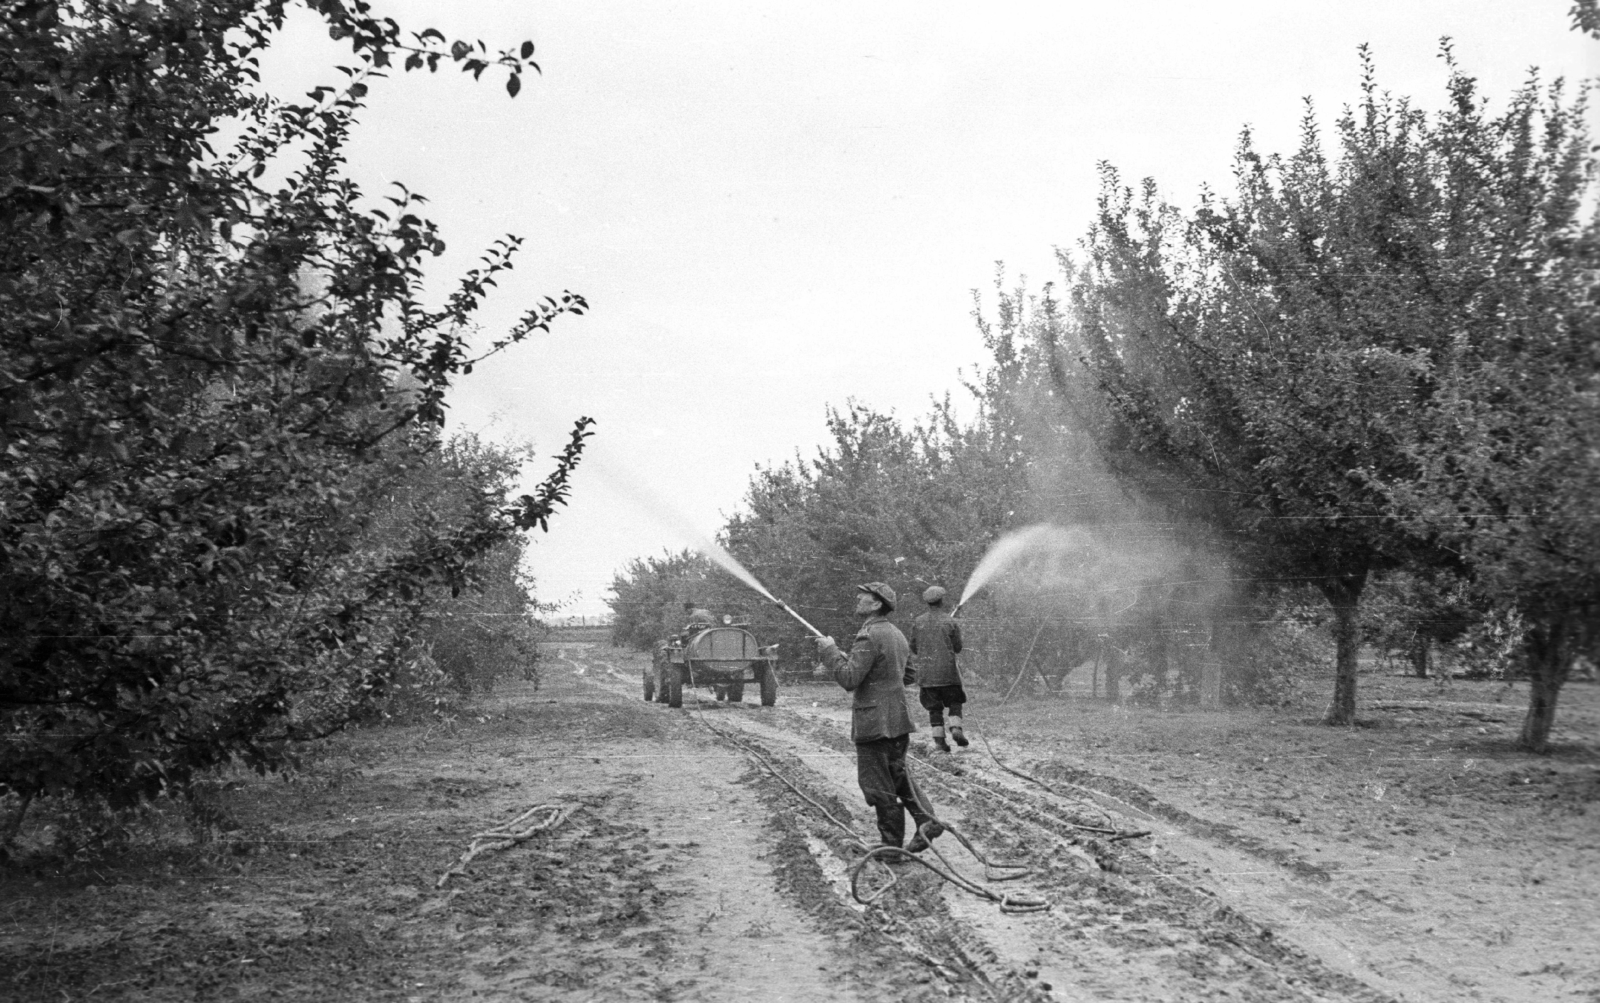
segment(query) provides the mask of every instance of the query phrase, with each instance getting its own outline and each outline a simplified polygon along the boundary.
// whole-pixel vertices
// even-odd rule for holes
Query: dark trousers
[[[919,694],[919,702],[928,711],[931,725],[938,727],[944,725],[946,710],[953,717],[960,718],[966,698],[963,687],[959,684],[947,686],[921,687]]]
[[[918,801],[907,771],[906,756],[910,735],[856,743],[858,768],[858,782],[868,805],[875,809],[882,844],[900,847],[905,836],[905,813],[909,812],[918,828],[933,819],[930,812]]]

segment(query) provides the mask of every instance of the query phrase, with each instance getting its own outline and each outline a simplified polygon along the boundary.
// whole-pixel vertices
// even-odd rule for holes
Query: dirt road
[[[338,739],[294,782],[241,777],[220,799],[240,827],[202,845],[157,824],[121,856],[0,869],[0,996],[22,1000],[132,999],[631,1000],[1600,1000],[1595,906],[1600,858],[1591,806],[1600,791],[1590,747],[1540,762],[1508,754],[1479,764],[1489,716],[1475,710],[1473,740],[1451,746],[1421,716],[1462,712],[1406,706],[1407,730],[1328,730],[1251,715],[1137,715],[1063,700],[984,710],[978,730],[991,738],[949,757],[913,744],[913,768],[939,812],[990,858],[1028,865],[1018,881],[984,882],[984,866],[948,835],[937,844],[949,866],[996,893],[1049,904],[1047,912],[1011,913],[916,866],[865,869],[866,888],[896,882],[869,908],[851,898],[847,874],[872,823],[855,785],[844,693],[828,685],[786,687],[776,708],[718,703],[698,692],[678,711],[641,700],[640,657],[601,645],[550,645],[541,688],[520,684],[485,701],[478,716],[449,727],[382,728]],[[478,832],[539,804],[562,807],[563,821],[516,846],[482,855],[440,886],[440,878]],[[1495,865],[1513,832],[1539,851],[1538,873]],[[1388,767],[1371,750],[1388,753],[1431,751]],[[1586,723],[1587,705],[1566,705],[1569,720]],[[1115,841],[1102,829],[1151,835]]]
[[[975,753],[930,758],[919,748],[918,776],[942,817],[958,826],[989,859],[1027,862],[1031,873],[994,890],[1050,903],[1048,913],[1010,913],[916,868],[875,909],[862,911],[861,923],[877,929],[939,976],[934,992],[974,999],[1210,1000],[1381,1000],[1385,995],[1277,940],[1271,932],[1214,895],[1187,864],[1146,838],[1114,842],[1094,829],[1170,831],[1161,820],[1120,800],[1060,784],[1056,794],[1004,771],[995,759]],[[715,703],[706,693],[684,716],[716,740],[759,755],[792,783],[819,800],[833,798],[832,813],[863,835],[872,831],[870,815],[857,794],[844,694],[822,688],[796,691],[776,709]],[[776,810],[774,826],[800,828],[819,870],[832,878],[834,895],[848,901],[844,872],[860,853],[846,835],[764,769],[747,781],[767,788]],[[568,662],[599,686],[630,696],[638,673],[632,659],[603,649],[567,649]],[[981,879],[984,865],[949,838],[940,841],[947,860],[960,873]],[[900,986],[888,998],[923,999],[917,990]],[[993,751],[1005,760],[1004,743]]]

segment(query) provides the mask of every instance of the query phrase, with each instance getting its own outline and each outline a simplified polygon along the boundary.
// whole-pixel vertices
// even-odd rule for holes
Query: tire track
[[[930,967],[944,966],[967,993],[996,1000],[1049,1000],[1061,992],[1103,999],[1236,999],[1385,1002],[1392,998],[1325,964],[1222,900],[1194,866],[1157,845],[1141,848],[1086,828],[1131,828],[1151,818],[1147,809],[1076,784],[1083,796],[1041,790],[973,755],[929,757],[914,745],[915,774],[942,816],[961,827],[992,857],[1026,856],[1036,866],[1026,883],[1055,903],[1050,913],[1027,917],[1009,916],[946,885],[928,872],[901,878],[879,904],[864,911],[884,933]],[[804,711],[716,703],[697,694],[684,708],[732,729],[810,795],[839,805],[857,803],[852,748],[841,728]],[[860,852],[804,802],[762,772],[759,781],[842,869]],[[631,696],[636,677],[611,659],[590,657],[592,682]],[[969,877],[982,873],[981,866],[946,838],[938,846]],[[860,808],[845,813],[859,833],[873,830]]]

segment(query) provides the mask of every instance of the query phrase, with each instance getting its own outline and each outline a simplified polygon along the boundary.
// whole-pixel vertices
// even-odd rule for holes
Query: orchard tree
[[[435,450],[451,378],[585,303],[572,293],[544,301],[484,349],[468,343],[474,311],[520,243],[506,237],[436,306],[422,298],[422,263],[444,244],[404,187],[372,200],[344,174],[344,148],[369,87],[388,70],[449,67],[498,75],[514,97],[533,52],[532,42],[501,52],[374,17],[364,0],[305,0],[353,55],[336,80],[290,102],[260,92],[258,58],[285,22],[285,0],[0,1],[0,348],[0,792],[102,794],[120,803],[184,788],[195,772],[236,758],[263,770],[282,763],[296,740],[336,729],[393,679],[419,639],[428,591],[470,589],[476,563],[526,528],[547,526],[588,433],[584,418],[542,487],[514,502],[481,483],[447,519],[423,518],[373,545],[378,503]]]
[[[829,410],[828,427],[832,442],[815,457],[757,470],[747,491],[743,510],[730,518],[725,532],[729,551],[796,608],[826,629],[844,631],[852,624],[847,601],[857,583],[885,580],[910,598],[935,582],[957,592],[986,546],[1015,514],[1021,485],[1007,478],[1007,469],[1020,469],[1018,447],[981,418],[967,427],[956,421],[947,401],[937,406],[927,421],[907,426],[893,416],[852,401],[844,410]]]
[[[829,410],[827,421],[832,443],[811,460],[758,469],[745,495],[744,510],[731,517],[725,530],[728,551],[801,614],[825,632],[842,633],[850,622],[846,600],[858,583],[874,580],[890,581],[903,589],[907,537],[917,532],[913,506],[933,489],[924,469],[916,435],[892,416],[851,401],[843,411]],[[800,642],[799,626],[785,646]]]
[[[792,619],[731,574],[698,552],[686,550],[632,560],[614,575],[608,602],[613,614],[612,644],[652,652],[664,640],[683,631],[691,609],[706,609],[718,623],[725,616],[753,631],[763,645],[778,643],[780,656],[791,661],[812,651]]]
[[[531,577],[523,570],[526,537],[516,532],[471,560],[467,567],[468,587],[456,590],[442,583],[429,584],[422,592],[415,613],[403,622],[421,630],[412,652],[412,668],[382,693],[376,710],[385,713],[438,709],[452,704],[461,696],[489,689],[500,679],[516,676],[537,680],[539,627]],[[415,535],[458,523],[480,495],[490,498],[498,509],[507,503],[524,468],[537,458],[530,447],[507,448],[462,432],[425,455],[421,463],[408,463],[363,523],[361,548],[388,553],[403,553]]]
[[[1364,54],[1363,101],[1337,119],[1337,156],[1330,161],[1309,110],[1298,151],[1287,159],[1258,155],[1246,133],[1236,159],[1236,193],[1227,199],[1208,197],[1190,219],[1159,200],[1151,183],[1137,201],[1109,170],[1098,223],[1087,242],[1088,261],[1073,290],[1081,371],[1063,382],[1079,393],[1092,383],[1111,406],[1099,433],[1118,470],[1182,514],[1219,531],[1257,576],[1309,580],[1321,589],[1334,611],[1338,668],[1330,724],[1354,719],[1359,599],[1371,573],[1384,570],[1447,568],[1482,576],[1488,567],[1462,546],[1456,526],[1428,515],[1417,486],[1459,484],[1440,409],[1453,399],[1443,375],[1467,345],[1508,344],[1505,310],[1550,288],[1553,250],[1575,247],[1572,219],[1586,173],[1578,109],[1561,105],[1559,84],[1544,101],[1533,83],[1517,94],[1504,118],[1489,126],[1469,78],[1457,70],[1445,44],[1452,109],[1435,118],[1380,91]],[[1493,199],[1508,211],[1489,211],[1474,171],[1504,183]],[[1521,422],[1492,403],[1493,393],[1481,401],[1505,421]],[[1507,281],[1521,291],[1509,300],[1498,291]],[[1530,220],[1542,236],[1527,239]]]
[[[716,603],[710,594],[711,562],[691,549],[634,559],[612,576],[611,595],[605,600],[612,611],[612,645],[648,652],[670,634],[682,630],[686,621],[685,607],[710,607]]]
[[[1241,200],[1224,208],[1230,229],[1253,233],[1249,241],[1216,246],[1217,231],[1186,221],[1147,185],[1139,201],[1108,170],[1098,223],[1087,244],[1088,259],[1071,292],[1076,325],[1071,342],[1084,367],[1062,383],[1063,396],[1102,392],[1110,408],[1097,430],[1107,464],[1139,493],[1222,540],[1234,564],[1248,577],[1307,581],[1318,586],[1333,611],[1336,683],[1328,723],[1348,723],[1354,718],[1360,597],[1371,572],[1404,564],[1417,542],[1389,512],[1387,496],[1370,484],[1370,471],[1406,461],[1404,423],[1391,422],[1390,388],[1404,380],[1405,358],[1382,345],[1389,328],[1363,311],[1364,293],[1342,298],[1336,310],[1306,309],[1297,299],[1306,273],[1263,262],[1293,248],[1293,229],[1275,216],[1293,196],[1280,198],[1267,179],[1280,164],[1262,162],[1245,141],[1240,153]],[[1312,136],[1301,157],[1320,158]],[[1346,275],[1340,262],[1328,261],[1328,272]],[[1327,246],[1333,259],[1347,248]]]
[[[1429,677],[1435,651],[1448,650],[1483,624],[1491,611],[1484,606],[1481,594],[1467,578],[1446,572],[1424,571],[1418,572],[1401,571],[1380,577],[1370,588],[1363,615],[1363,638],[1374,650],[1406,659],[1417,678]]]
[[[1595,499],[1600,496],[1600,224],[1593,215],[1596,171],[1582,101],[1565,103],[1560,83],[1544,89],[1534,78],[1514,95],[1503,115],[1488,116],[1473,80],[1458,73],[1451,78],[1452,103],[1436,131],[1441,176],[1449,180],[1443,212],[1456,221],[1450,266],[1460,303],[1444,344],[1429,354],[1427,373],[1430,389],[1413,455],[1421,473],[1392,487],[1396,503],[1417,528],[1439,535],[1471,568],[1478,593],[1525,624],[1523,651],[1530,681],[1530,702],[1519,740],[1529,751],[1546,751],[1560,691],[1575,659],[1600,630],[1600,520],[1595,519]]]

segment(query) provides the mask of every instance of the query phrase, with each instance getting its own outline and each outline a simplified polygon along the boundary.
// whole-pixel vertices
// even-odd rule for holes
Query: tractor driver
[[[686,645],[695,634],[714,625],[714,618],[708,610],[694,606],[690,603],[685,603],[684,607],[687,624],[677,638],[678,642]]]
[[[854,613],[864,621],[847,656],[830,637],[816,638],[818,657],[844,689],[853,692],[852,738],[857,748],[858,782],[868,805],[874,808],[882,844],[901,848],[905,833],[905,813],[910,812],[918,830],[905,849],[914,854],[923,851],[943,830],[914,788],[906,762],[909,734],[915,730],[906,706],[905,686],[914,679],[908,667],[909,645],[902,632],[885,618],[894,609],[895,591],[882,581],[859,586]]]

